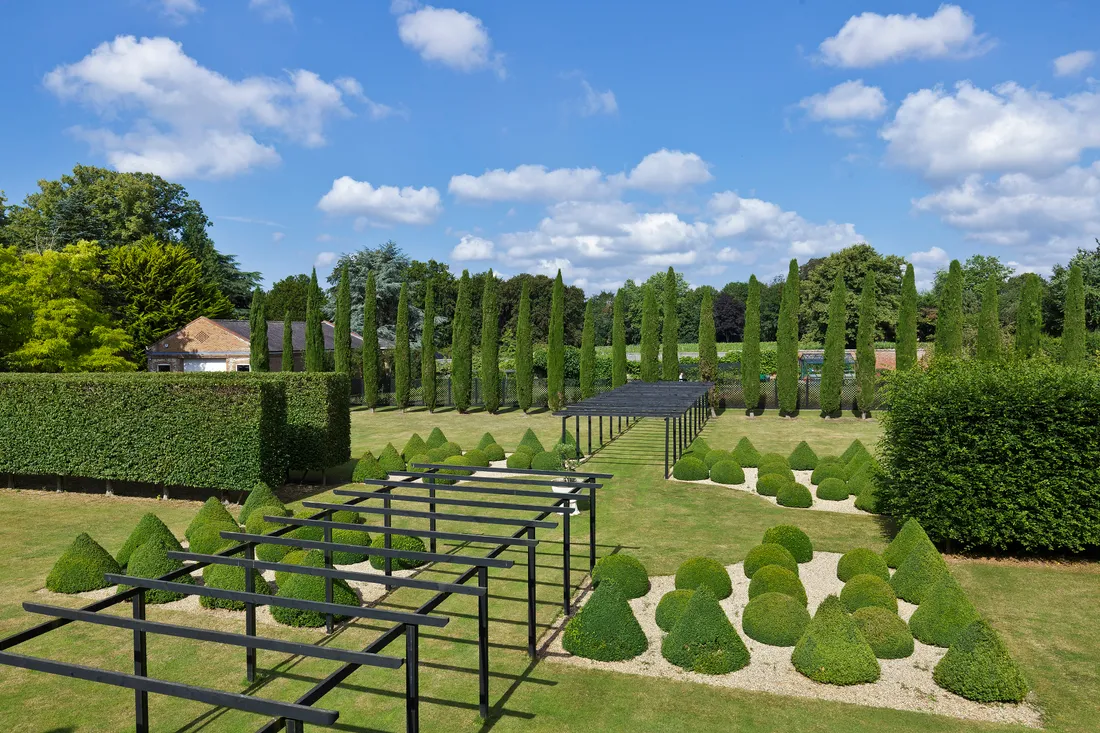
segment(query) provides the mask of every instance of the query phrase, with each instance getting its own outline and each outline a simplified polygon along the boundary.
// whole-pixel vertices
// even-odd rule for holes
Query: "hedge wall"
[[[61,475],[206,488],[249,490],[259,481],[281,485],[286,470],[282,437],[286,405],[285,386],[279,381],[240,377],[235,374],[172,374],[143,372],[106,374],[0,374],[0,472],[36,475]]]
[[[1100,544],[1100,413],[1100,372],[1032,361],[1015,361],[1003,364],[969,361],[893,374],[889,386],[891,411],[884,416],[883,480],[878,492],[881,511],[902,519],[916,517],[934,542],[950,540],[965,549],[985,548],[1080,552]]]
[[[285,384],[286,406],[286,421],[285,442],[288,468],[292,470],[321,470],[342,464],[350,460],[350,384],[348,375],[333,373],[278,372],[263,374],[262,378]]]

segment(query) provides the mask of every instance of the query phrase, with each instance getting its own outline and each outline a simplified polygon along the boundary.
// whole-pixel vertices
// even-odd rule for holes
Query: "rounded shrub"
[[[332,539],[334,543],[367,547],[372,546],[372,539],[367,532],[358,530],[338,529],[332,529]],[[349,565],[367,561],[367,554],[345,551],[333,551],[332,556],[332,562],[336,565]]]
[[[169,546],[160,539],[154,538],[139,546],[133,553],[127,566],[126,574],[134,577],[145,578],[156,578],[184,567],[183,562],[168,557]],[[147,604],[160,604],[172,602],[187,596],[183,593],[161,590],[146,590],[145,599]],[[173,582],[188,584],[194,584],[194,579],[188,574],[176,578]],[[130,586],[120,585],[119,592],[127,590]]]
[[[467,458],[462,455],[452,454],[442,460],[442,465],[454,465],[456,466],[469,465]],[[460,469],[440,469],[436,472],[438,476],[469,476],[473,474],[473,471]],[[456,483],[454,479],[437,478],[432,481],[437,484],[446,485],[451,485]]]
[[[508,456],[505,464],[509,468],[525,470],[531,468],[531,454],[525,451],[517,451]]]
[[[792,481],[787,483],[781,487],[776,496],[777,502],[780,506],[795,508],[810,508],[813,504],[813,499],[809,489],[803,485]]]
[[[517,450],[525,449],[533,456],[546,451],[545,448],[534,432],[529,427],[525,432],[518,444]]]
[[[408,465],[410,470],[423,471],[422,465],[433,462],[430,455],[430,451],[419,454],[415,454],[408,459]]]
[[[861,574],[853,577],[844,584],[839,598],[850,613],[867,606],[877,606],[896,613],[898,608],[897,599],[890,585],[879,576],[867,574]]]
[[[563,469],[564,465],[561,454],[557,452],[544,451],[535,455],[531,460],[531,469],[559,471]]]
[[[926,644],[948,648],[969,625],[980,618],[978,613],[955,578],[949,573],[945,573],[927,594],[909,620],[909,627],[916,638]]]
[[[747,554],[743,563],[743,570],[746,576],[751,579],[758,570],[768,565],[777,565],[786,569],[798,576],[798,564],[793,555],[782,545],[775,543],[763,543],[751,549]]]
[[[914,638],[909,628],[897,614],[879,606],[865,606],[852,613],[852,618],[864,639],[870,646],[878,659],[897,659],[909,657],[915,649]]]
[[[388,473],[392,471],[404,471],[406,468],[406,463],[392,443],[388,443],[378,457],[378,462],[384,472]]]
[[[438,448],[445,450],[447,456],[456,455],[463,455],[463,451],[460,445],[452,441],[448,441]]]
[[[826,464],[820,464],[813,471],[811,475],[811,483],[818,486],[822,481],[828,478],[834,478],[843,480],[846,473],[842,465],[835,463],[830,463]]]
[[[778,476],[795,483],[796,479],[793,472],[790,468],[776,464],[767,464],[762,466],[758,470],[758,478],[768,476]]]
[[[792,525],[786,524],[775,526],[767,530],[763,537],[762,542],[779,544],[785,547],[792,555],[799,564],[809,562],[813,559],[813,545],[807,534],[802,530]]]
[[[292,565],[300,565],[312,567],[324,567],[324,556],[322,551],[318,550],[293,549],[284,556],[279,562]],[[275,584],[280,585],[285,583],[293,573],[290,571],[277,570],[275,573]]]
[[[869,479],[864,487],[860,490],[855,502],[855,507],[862,511],[874,514],[880,513],[879,502],[876,492],[877,488],[876,484],[873,479]]]
[[[598,587],[589,599],[566,624],[562,638],[563,649],[577,656],[600,661],[621,661],[636,657],[647,649],[648,642],[624,595],[615,583],[607,582]]]
[[[139,521],[115,557],[120,567],[125,567],[134,551],[145,542],[154,538],[160,539],[171,549],[177,551],[183,550],[181,544],[159,517],[152,513],[147,513]]]
[[[712,468],[717,463],[723,461],[729,461],[733,460],[732,453],[722,449],[713,449],[706,453],[703,460],[708,468]]]
[[[238,523],[219,500],[211,496],[203,505],[188,526],[184,533],[189,541],[193,532],[202,525],[212,523],[230,524],[239,529]]]
[[[846,582],[857,575],[864,574],[875,575],[885,581],[889,581],[890,575],[889,570],[881,556],[867,548],[856,548],[846,553],[840,558],[837,568],[837,576],[840,581]]]
[[[120,566],[112,556],[86,533],[80,533],[57,561],[46,578],[46,588],[52,592],[69,594],[102,589],[112,585],[103,577],[107,573],[118,574],[122,572]]]
[[[427,453],[427,463],[431,463],[436,464],[445,463],[448,456],[452,455],[449,446],[440,446],[430,449]]]
[[[745,475],[743,469],[734,460],[725,460],[714,463],[710,470],[710,478],[717,483],[728,485],[737,484],[741,484],[745,482]]]
[[[709,472],[704,462],[694,457],[685,457],[678,460],[673,467],[673,477],[678,480],[685,481],[696,481],[705,479],[709,477]]]
[[[560,456],[563,461],[576,459],[583,456],[583,452],[578,450],[578,447],[572,443],[557,442],[549,451]]]
[[[483,449],[485,454],[490,462],[495,462],[505,460],[505,453],[502,447],[496,443],[492,443]]]
[[[847,485],[844,480],[830,477],[823,479],[817,488],[816,494],[819,499],[831,501],[842,501],[849,497]]]
[[[332,512],[331,521],[340,523],[359,524],[363,524],[363,518],[359,513],[349,510],[336,510]]]
[[[440,447],[447,442],[447,438],[441,429],[437,427],[434,427],[425,442],[426,445],[429,450]]]
[[[883,557],[889,568],[897,568],[913,549],[919,544],[930,541],[927,535],[920,524],[916,519],[912,518],[905,522],[901,529],[883,552]]]
[[[939,686],[964,698],[984,703],[993,702],[1019,703],[1026,697],[1029,687],[1026,678],[995,631],[983,620],[978,619],[967,626],[958,636],[933,671],[933,678]]]
[[[388,478],[388,473],[382,467],[378,461],[370,451],[366,451],[356,463],[352,475],[352,482],[361,482],[367,479],[381,480]]]
[[[490,467],[490,460],[485,451],[478,449],[472,449],[463,456],[467,461],[467,465],[478,467]]]
[[[391,535],[391,549],[415,552],[427,552],[423,541],[419,537],[400,535]],[[392,558],[391,565],[393,570],[413,569],[424,565],[425,561],[412,559]],[[369,559],[372,567],[378,570],[383,570],[385,566],[385,558],[377,555],[371,555]],[[375,548],[385,548],[385,537],[381,535],[376,535],[370,545]]]
[[[682,616],[685,609],[695,591],[691,589],[677,589],[664,594],[658,604],[655,613],[655,620],[659,628],[667,632],[672,629]]]
[[[229,523],[219,523],[213,522],[200,525],[190,535],[188,548],[189,552],[201,554],[215,554],[235,544],[234,540],[223,538],[221,532],[240,532],[240,528],[235,522]],[[253,516],[263,516],[258,513]]]
[[[763,496],[770,496],[774,497],[778,495],[781,489],[794,482],[785,476],[777,474],[766,474],[757,476],[756,489],[757,493]]]
[[[202,572],[203,584],[208,587],[243,592],[245,591],[245,568],[226,565],[212,564],[205,567]],[[205,596],[200,596],[200,606],[209,609],[221,609],[241,611],[245,610],[245,603],[241,601],[236,601]],[[258,571],[252,570],[254,592],[267,595],[271,594],[271,587]]]
[[[890,579],[890,583],[897,597],[919,605],[944,574],[949,572],[941,555],[930,542],[918,545],[901,564]]]
[[[836,596],[830,595],[820,604],[809,625],[795,646],[791,659],[794,666],[801,674],[815,681],[827,684],[850,685],[877,681],[880,675],[880,667],[873,650],[863,637],[841,602]]]
[[[760,595],[768,593],[782,593],[788,595],[803,605],[807,605],[807,597],[805,589],[799,577],[787,569],[777,565],[766,565],[755,572],[750,582],[748,594],[750,600]]]
[[[811,470],[815,469],[818,463],[818,457],[806,441],[801,441],[788,457],[788,464],[792,470]]]
[[[691,443],[687,449],[702,456],[704,456],[710,452],[711,448],[706,440],[701,437],[696,437]]]
[[[321,602],[325,602],[325,578],[295,573],[291,573],[284,583],[278,585],[276,596],[278,597]],[[308,611],[273,605],[269,608],[276,621],[285,625],[295,627],[318,627],[324,625],[326,621],[325,615],[314,611]],[[341,605],[360,606],[359,598],[346,581],[339,579],[332,579],[333,602]],[[348,617],[336,615],[334,620],[341,621]]]
[[[749,651],[712,592],[705,587],[700,587],[690,598],[680,618],[662,642],[662,656],[672,664],[702,674],[726,674],[747,666],[750,660]]]
[[[496,439],[489,432],[485,432],[480,439],[476,447],[479,450],[483,451],[490,445],[497,443]]]
[[[239,525],[245,525],[250,515],[259,506],[272,506],[281,507],[281,516],[287,516],[288,512],[284,504],[277,496],[271,487],[264,483],[259,481],[249,492],[242,506],[238,519]],[[268,511],[269,515],[279,513],[275,511]]]
[[[728,572],[717,560],[705,557],[694,557],[683,562],[677,570],[675,577],[675,588],[682,590],[695,590],[701,587],[707,588],[714,597],[720,600],[729,597],[732,593],[732,582]]]
[[[773,646],[788,647],[794,646],[801,637],[811,620],[810,615],[804,604],[784,593],[768,592],[759,595],[749,601],[742,614],[742,627],[746,635],[759,642]]]
[[[285,555],[295,548],[289,546],[261,543],[256,545],[255,552],[257,558],[266,562],[281,562]],[[268,534],[287,525],[265,522],[263,512],[256,511],[252,513],[246,526],[246,531],[250,534]]]
[[[650,586],[649,578],[645,567],[639,560],[631,555],[620,553],[616,553],[601,558],[596,564],[592,572],[593,585],[597,587],[606,582],[613,582],[618,586],[621,593],[628,599],[641,597],[648,593]]]
[[[429,448],[419,434],[414,432],[405,444],[400,454],[406,461],[411,462],[412,458],[419,455],[424,454],[429,450]]]

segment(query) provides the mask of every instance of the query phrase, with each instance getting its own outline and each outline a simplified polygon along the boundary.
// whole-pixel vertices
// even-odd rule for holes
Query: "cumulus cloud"
[[[599,91],[593,88],[587,80],[581,79],[581,83],[584,93],[584,97],[581,102],[581,113],[586,116],[601,115],[614,115],[618,110],[616,97],[611,90]]]
[[[321,268],[329,267],[337,261],[338,257],[337,253],[328,251],[322,251],[315,256],[314,267]]]
[[[424,61],[437,62],[456,70],[466,72],[491,69],[502,79],[506,76],[503,54],[494,51],[489,33],[480,19],[468,13],[448,8],[437,8],[430,6],[418,7],[410,3],[401,3],[391,6],[394,11],[400,13],[397,20],[399,38],[408,47],[416,51]]]
[[[976,34],[974,18],[956,5],[944,4],[930,17],[896,14],[882,15],[868,11],[850,18],[835,36],[828,38],[820,44],[821,60],[831,66],[864,68],[907,59],[927,59],[949,57],[969,57],[985,53],[993,44],[984,35]]]
[[[934,245],[929,250],[911,253],[907,259],[913,264],[916,284],[918,289],[923,291],[929,289],[932,285],[936,271],[946,268],[949,264],[950,258],[944,249]]]
[[[1081,50],[1061,56],[1053,60],[1054,72],[1056,76],[1070,76],[1078,74],[1093,65],[1096,55],[1093,51]]]
[[[434,187],[415,188],[408,186],[401,188],[383,185],[376,188],[366,181],[358,181],[347,175],[334,180],[331,189],[318,201],[318,208],[329,214],[358,216],[366,223],[425,225],[434,222],[442,210],[439,193]]]
[[[859,79],[844,82],[835,86],[825,93],[812,95],[801,100],[799,106],[806,110],[811,119],[831,121],[861,119],[875,119],[883,115],[886,110],[886,99],[881,89],[873,86],[867,86]]]
[[[710,165],[695,153],[684,153],[678,150],[662,149],[646,156],[627,176],[626,183],[629,187],[653,192],[664,193],[672,192],[693,185],[708,182],[714,178],[709,171]]]
[[[452,251],[451,258],[456,261],[474,261],[491,259],[494,253],[494,243],[490,240],[475,236],[464,235]]]
[[[854,224],[829,221],[823,224],[810,222],[795,212],[783,210],[778,204],[756,198],[744,198],[731,190],[713,195],[707,207],[714,215],[713,233],[716,238],[737,240],[749,248],[728,246],[719,251],[719,259],[732,262],[755,260],[755,251],[781,252],[800,259],[827,254],[867,239],[856,231]]]

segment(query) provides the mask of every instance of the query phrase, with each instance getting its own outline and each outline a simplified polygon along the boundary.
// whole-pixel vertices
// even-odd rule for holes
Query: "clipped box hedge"
[[[286,417],[284,443],[288,469],[297,471],[321,470],[340,465],[350,460],[350,384],[348,375],[334,373],[286,372],[252,373],[252,380],[258,377],[285,385]]]

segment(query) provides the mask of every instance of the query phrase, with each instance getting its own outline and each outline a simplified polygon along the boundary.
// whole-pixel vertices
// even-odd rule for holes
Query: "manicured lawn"
[[[482,722],[477,715],[475,606],[470,598],[450,598],[439,611],[452,617],[449,627],[422,634],[422,727],[424,731],[492,731],[532,733],[571,731],[816,731],[829,732],[1017,730],[935,716],[768,695],[582,669],[549,661],[530,664],[525,653],[524,554],[509,553],[517,562],[512,569],[490,573],[492,718]],[[663,424],[645,420],[593,457],[591,468],[617,474],[600,495],[600,553],[619,547],[638,556],[653,574],[669,574],[688,556],[707,553],[724,563],[738,562],[771,525],[786,521],[804,527],[821,550],[843,551],[858,546],[881,548],[888,538],[878,517],[783,509],[740,491],[663,480]],[[1100,710],[1100,569],[1097,565],[994,562],[951,558],[952,567],[978,607],[1000,633],[1035,685],[1050,730],[1077,733],[1097,730]],[[24,491],[0,494],[0,635],[25,628],[35,621],[19,607],[27,600],[82,606],[83,600],[36,594],[55,559],[78,532],[86,529],[111,552],[116,551],[142,514],[154,510],[180,537],[199,503]],[[119,731],[131,725],[132,694],[125,690],[0,667],[0,720],[12,731]],[[260,652],[265,679],[249,688],[244,681],[244,652],[213,644],[150,637],[151,675],[290,701],[337,665]],[[378,450],[391,441],[399,448],[414,430],[425,436],[434,424],[468,448],[488,429],[509,449],[530,425],[546,443],[553,443],[561,422],[546,414],[530,416],[381,411],[353,413],[353,451]],[[787,453],[803,438],[819,453],[839,453],[856,436],[873,449],[878,435],[877,421],[753,418],[727,413],[706,427],[707,441],[730,447],[745,434],[761,449]],[[337,731],[403,731],[402,673],[383,670],[359,670],[320,704],[342,711]],[[128,632],[74,624],[13,651],[128,671],[131,645]],[[153,730],[253,731],[264,721],[259,717],[153,695],[151,705]],[[539,550],[539,623],[547,626],[558,615],[560,546],[549,533]],[[243,620],[149,608],[151,619],[243,632]],[[357,622],[344,628],[326,643],[349,648],[365,646],[384,625]],[[429,594],[402,588],[386,600],[389,607],[412,608]],[[317,631],[263,626],[260,633],[299,640],[322,640]],[[573,536],[575,583],[587,568],[585,532]],[[451,569],[428,570],[424,577],[450,578]]]

